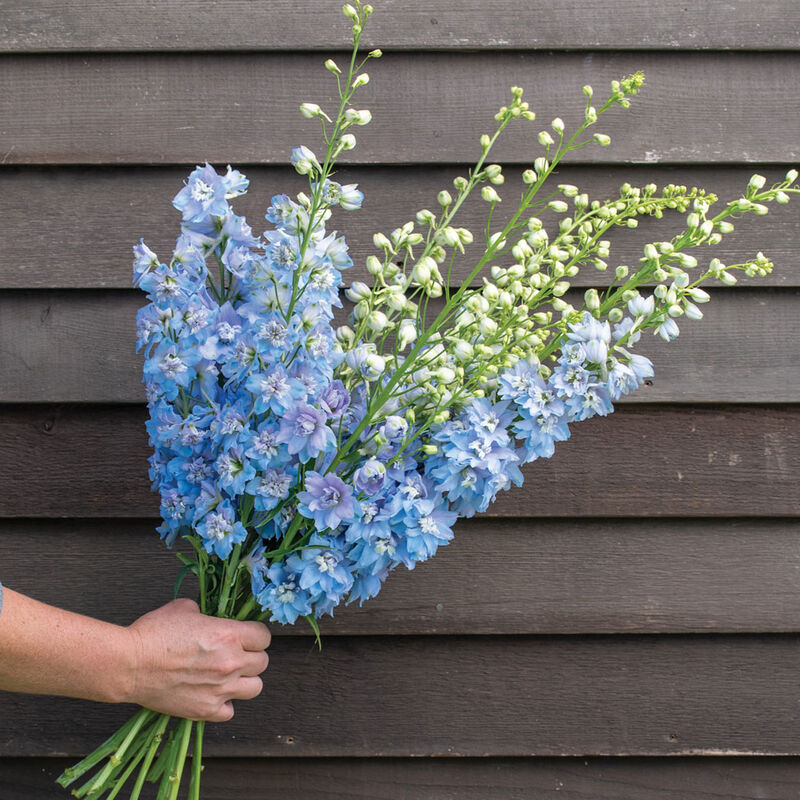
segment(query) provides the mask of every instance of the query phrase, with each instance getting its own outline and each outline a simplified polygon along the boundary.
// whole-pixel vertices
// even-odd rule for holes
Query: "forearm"
[[[128,629],[46,605],[3,586],[3,608],[0,612],[0,690],[61,695],[108,702],[126,701],[132,679],[135,661],[135,644]]]

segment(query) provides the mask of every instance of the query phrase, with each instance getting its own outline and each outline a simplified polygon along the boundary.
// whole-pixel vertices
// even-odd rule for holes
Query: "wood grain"
[[[648,87],[628,112],[618,110],[602,120],[601,131],[612,136],[612,146],[584,148],[577,157],[591,163],[645,162],[650,163],[792,163],[800,157],[800,121],[794,111],[793,87],[800,79],[800,53],[565,53],[482,53],[396,53],[371,66],[372,81],[359,95],[357,104],[372,109],[374,123],[359,131],[359,144],[351,159],[358,163],[462,162],[476,157],[479,135],[493,127],[492,117],[514,84],[525,87],[540,121],[513,125],[492,153],[496,161],[529,163],[542,152],[534,142],[535,133],[557,115],[563,117],[570,131],[583,116],[582,86],[589,81],[597,87],[599,100],[609,81],[642,68],[648,75]],[[212,54],[6,55],[0,69],[0,151],[3,163],[189,163],[199,160],[244,163],[285,163],[287,151],[300,142],[319,142],[317,121],[303,120],[297,112],[298,97],[330,106],[335,85],[315,54]]]
[[[661,800],[718,800],[723,797],[741,800],[795,800],[800,790],[800,764],[797,759],[776,757],[627,758],[580,758],[338,759],[288,758],[250,759],[232,758],[204,759],[202,791],[205,800],[278,800],[290,795],[301,800],[511,800]],[[0,796],[28,800],[62,800],[65,795],[52,784],[63,769],[71,765],[70,759],[44,758],[0,759]],[[143,800],[153,800],[155,793],[142,796]]]
[[[502,494],[491,508],[492,516],[618,517],[755,516],[797,516],[800,512],[800,491],[796,477],[800,464],[800,408],[791,406],[670,407],[628,405],[607,418],[593,418],[573,427],[572,441],[559,445],[556,458],[537,461],[526,467],[526,488]],[[147,472],[148,445],[144,428],[144,409],[136,406],[4,406],[0,407],[0,483],[5,489],[0,501],[0,517],[108,517],[157,516],[158,502],[150,493]]]
[[[209,727],[206,753],[210,756],[442,756],[798,754],[797,651],[800,638],[794,635],[714,636],[523,637],[339,637],[328,639],[321,654],[308,639],[277,638],[270,648],[270,666],[264,674],[264,693],[259,700],[238,704],[236,716],[229,724]],[[75,755],[96,745],[132,712],[130,707],[111,707],[79,701],[8,694],[0,700],[0,755]]]
[[[785,519],[731,520],[476,519],[458,521],[455,541],[412,572],[401,567],[392,573],[380,595],[365,605],[337,609],[335,617],[321,620],[322,637],[353,635],[679,633],[726,632],[800,632],[800,593],[797,585],[800,557],[797,546],[800,521]],[[5,520],[0,523],[0,574],[5,585],[46,602],[123,625],[171,599],[180,564],[156,537],[156,520]],[[272,625],[273,634],[280,636],[310,636],[308,627]],[[193,597],[197,588],[190,576],[183,584],[183,595]]]
[[[800,34],[800,16],[792,0],[768,0],[757,5],[743,0],[734,3],[717,0],[688,6],[679,0],[665,0],[655,5],[637,0],[608,0],[600,15],[589,0],[548,3],[537,0],[522,5],[511,0],[495,1],[490,8],[477,0],[457,2],[450,0],[384,0],[365,31],[364,46],[388,49],[563,49],[705,49],[793,49]],[[0,1],[0,51],[87,50],[249,50],[340,49],[349,46],[349,28],[339,11],[338,2],[323,6],[311,2],[226,0],[208,3],[197,0],[162,0],[155,9],[145,0],[132,0],[123,7],[106,0],[84,0],[80,3],[61,3],[50,0],[29,0],[25,3]],[[315,24],[307,24],[311,14]]]
[[[179,228],[179,216],[170,203],[191,169],[187,167],[4,167],[0,171],[4,191],[0,193],[0,219],[10,233],[0,254],[0,288],[129,288],[131,279],[131,246],[142,238],[164,259],[169,260]],[[437,191],[450,185],[454,176],[467,171],[464,165],[422,167],[414,164],[398,167],[356,166],[343,169],[338,176],[344,183],[357,182],[367,197],[358,213],[336,212],[329,226],[346,234],[355,264],[346,277],[350,280],[369,280],[363,260],[374,251],[372,236],[377,230],[387,232],[411,219],[419,208],[435,207]],[[742,166],[720,167],[698,166],[673,168],[655,164],[618,166],[564,166],[555,177],[557,182],[576,184],[597,200],[615,196],[624,181],[641,187],[649,182],[705,187],[727,202],[741,196],[753,170]],[[768,217],[743,217],[717,249],[697,251],[701,265],[714,254],[727,264],[740,263],[762,249],[777,264],[771,276],[753,281],[743,277],[742,284],[800,286],[800,264],[795,243],[800,239],[800,211],[794,202],[787,206],[772,205]],[[236,213],[245,214],[257,233],[267,226],[262,217],[274,193],[301,191],[303,182],[290,167],[253,166],[244,169],[251,182],[250,192],[235,202]],[[672,237],[680,231],[683,216],[675,214],[660,221],[645,219],[638,229],[612,232],[612,264],[637,265],[645,243]],[[520,169],[510,166],[502,193],[505,199],[494,214],[499,225],[515,210],[510,207],[521,191]],[[485,224],[486,204],[478,198],[463,205],[458,222],[476,233],[478,243]],[[574,286],[586,286],[607,282],[611,274],[588,269],[574,278]],[[758,167],[770,184],[781,181],[786,170]],[[456,261],[454,275],[467,275],[467,259]],[[542,219],[552,224],[554,215],[542,214]],[[475,262],[477,245],[467,251]]]
[[[121,403],[144,402],[141,355],[135,352],[135,322],[137,309],[147,301],[139,291],[98,291],[92,292],[22,291],[0,293],[0,403],[74,402]],[[699,323],[683,320],[681,337],[669,344],[649,334],[637,345],[637,351],[651,357],[657,368],[653,385],[644,387],[622,400],[620,404],[662,402],[800,402],[800,360],[786,342],[800,340],[800,290],[715,290],[712,301],[704,307],[705,319]],[[568,298],[581,305],[581,294]]]

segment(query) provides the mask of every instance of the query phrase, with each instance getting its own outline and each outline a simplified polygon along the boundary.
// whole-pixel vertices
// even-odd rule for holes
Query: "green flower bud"
[[[548,131],[544,130],[539,132],[538,137],[539,142],[541,146],[547,147],[555,144],[554,140]]]
[[[621,308],[615,307],[609,310],[608,316],[609,322],[616,323],[622,320],[624,314]]]
[[[540,157],[534,160],[534,168],[537,174],[541,175],[547,171],[550,165],[547,159],[543,157]]]
[[[354,346],[356,338],[355,333],[349,326],[345,325],[337,328],[335,334],[337,342],[348,348]]]
[[[457,176],[453,181],[454,188],[459,192],[463,192],[468,187],[469,183],[465,177],[461,176]]]
[[[563,120],[558,117],[551,122],[551,126],[555,132],[559,134],[559,135],[563,134],[565,127]]]
[[[611,143],[611,139],[608,135],[600,133],[596,133],[593,138],[595,142],[602,146],[609,146]]]
[[[598,291],[594,288],[590,288],[584,292],[584,300],[587,308],[591,311],[597,311],[600,307],[600,299]]]
[[[333,59],[327,59],[324,65],[326,69],[335,74],[340,74],[341,70]]]
[[[340,145],[342,148],[342,150],[348,151],[353,149],[356,145],[356,138],[353,134],[345,133],[340,138]]]
[[[533,170],[527,169],[522,173],[522,177],[523,181],[526,185],[530,185],[536,182],[537,178],[536,174]]]
[[[492,186],[484,186],[481,191],[481,196],[484,201],[492,203],[497,203],[501,202],[501,198],[496,191]]]
[[[452,202],[452,198],[450,194],[447,190],[443,190],[438,193],[437,200],[439,204],[443,207],[449,206]]]
[[[349,3],[346,3],[342,8],[342,12],[344,16],[353,20],[358,20],[358,13],[355,7]]]
[[[369,75],[366,73],[360,73],[355,79],[352,84],[353,89],[359,88],[369,83]]]
[[[616,268],[615,273],[616,280],[622,280],[628,276],[629,272],[629,267],[626,265],[621,265]]]

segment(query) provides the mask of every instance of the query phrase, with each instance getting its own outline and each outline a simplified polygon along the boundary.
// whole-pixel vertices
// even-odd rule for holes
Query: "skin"
[[[267,668],[270,633],[263,623],[226,620],[202,614],[194,601],[180,598],[144,615],[129,626],[118,626],[41,603],[4,586],[0,626],[0,689],[39,694],[52,694],[113,703],[135,703],[156,711],[195,720],[225,722],[234,716],[232,701],[252,699],[263,690],[259,675]]]

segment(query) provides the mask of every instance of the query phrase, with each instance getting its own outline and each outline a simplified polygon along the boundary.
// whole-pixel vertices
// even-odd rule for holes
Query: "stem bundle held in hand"
[[[481,136],[478,163],[409,223],[373,238],[377,253],[366,258],[373,285],[354,281],[344,293],[353,306],[348,325],[332,327],[344,270],[352,265],[344,238],[325,230],[333,209],[356,210],[364,198],[358,187],[332,181],[337,156],[356,147],[355,129],[370,122],[370,112],[352,107],[353,94],[370,79],[362,68],[381,51],[359,57],[359,39],[372,7],[358,3],[343,8],[353,27],[353,53],[347,69],[326,61],[339,86],[339,108],[329,114],[313,102],[300,105],[303,116],[319,119],[326,151],[321,159],[305,145],[294,149],[290,161],[309,184],[296,198],[274,196],[265,216],[273,226],[259,237],[228,203],[246,191],[249,181],[236,169],[220,174],[208,164],[195,170],[173,201],[183,219],[173,258],[165,264],[143,243],[135,247],[134,280],[151,301],[138,314],[138,346],[144,349],[153,486],[161,494],[161,535],[170,546],[181,538],[192,548],[178,582],[190,572],[197,578],[201,611],[220,617],[294,623],[302,616],[319,636],[317,620],[341,603],[373,598],[395,566],[412,569],[450,541],[455,519],[486,510],[499,491],[522,483],[521,464],[553,455],[555,443],[568,439],[571,423],[612,412],[614,402],[653,375],[651,361],[631,351],[648,329],[669,341],[678,335],[681,318],[700,319],[708,294],[699,286],[710,277],[732,286],[736,271],[765,276],[773,266],[760,252],[747,263],[726,266],[714,258],[702,269],[690,249],[719,243],[742,213],[766,214],[768,202],[784,203],[799,191],[794,170],[772,188],[753,175],[743,195],[716,211],[717,198],[697,188],[623,185],[614,199],[595,202],[574,185],[549,183],[564,156],[587,145],[609,145],[609,136],[589,131],[614,106],[627,108],[645,80],[640,72],[612,83],[608,97],[595,105],[593,89],[585,85],[583,122],[571,133],[558,117],[537,133],[542,152],[523,173],[524,190],[504,225],[494,223],[504,178],[501,167],[488,161],[494,144],[509,124],[534,124],[535,116],[517,87],[497,114],[495,133]],[[142,709],[108,741],[58,780],[80,798],[139,797],[146,780],[159,784],[158,800],[176,799],[189,763],[189,798],[199,799],[203,725]],[[686,229],[672,240],[649,243],[636,267],[617,266],[607,289],[588,289],[579,308],[563,299],[580,268],[609,269],[611,231],[670,210],[685,214]],[[458,211],[475,191],[487,205],[485,229],[476,233],[457,225]],[[471,264],[465,281],[451,281],[456,257]],[[547,210],[560,218],[549,232],[538,215]]]

